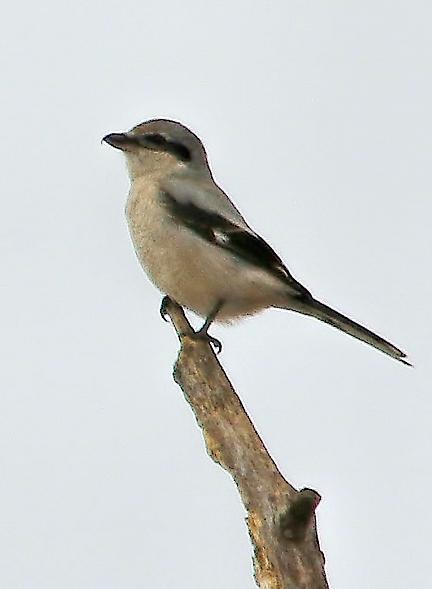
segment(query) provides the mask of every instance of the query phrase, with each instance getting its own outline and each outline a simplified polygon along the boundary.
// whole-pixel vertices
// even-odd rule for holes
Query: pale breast
[[[215,245],[208,243],[189,229],[178,224],[169,214],[162,201],[154,184],[148,182],[144,185],[134,186],[129,195],[126,211],[131,236],[139,261],[151,280],[163,293],[167,294],[177,302],[203,316],[207,316],[221,300],[226,301],[218,319],[226,320],[252,313],[269,306],[269,293],[274,289],[255,268],[246,266],[228,252]]]
[[[160,290],[181,304],[204,316],[208,314],[217,302],[218,290],[209,278],[208,271],[210,261],[202,244],[189,230],[177,225],[169,215],[159,198],[158,192],[147,185],[145,190],[133,188],[129,196],[126,211],[130,233],[138,259],[151,280]]]

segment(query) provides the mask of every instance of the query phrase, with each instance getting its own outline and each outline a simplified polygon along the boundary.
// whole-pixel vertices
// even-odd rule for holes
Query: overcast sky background
[[[147,280],[134,255],[123,214],[128,182],[122,155],[100,142],[102,136],[159,115],[177,119],[191,127],[205,142],[215,176],[254,227],[274,246],[294,275],[318,297],[380,333],[408,352],[416,367],[412,370],[318,321],[275,310],[229,328],[214,328],[212,333],[224,342],[221,360],[267,446],[286,478],[297,487],[310,486],[323,495],[316,517],[332,588],[374,589],[430,586],[430,489],[432,484],[431,205],[432,104],[430,2],[354,1],[201,2],[112,1],[76,3],[53,1],[8,4],[1,21],[1,218],[0,581],[1,589],[253,588],[250,546],[242,509],[233,480],[207,457],[195,419],[170,375],[178,344],[172,328],[159,318],[160,293]]]

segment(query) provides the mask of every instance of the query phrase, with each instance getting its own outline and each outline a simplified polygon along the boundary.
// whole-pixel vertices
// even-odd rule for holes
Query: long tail
[[[335,310],[312,298],[313,299],[304,300],[288,307],[290,309],[303,314],[312,316],[370,345],[401,362],[409,366],[413,366],[405,360],[406,354],[392,344],[361,325],[353,321]]]

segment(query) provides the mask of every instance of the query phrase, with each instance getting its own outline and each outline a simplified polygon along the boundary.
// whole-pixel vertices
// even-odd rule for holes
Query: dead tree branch
[[[209,344],[189,337],[193,332],[181,308],[169,301],[165,310],[170,317],[180,339],[181,347],[174,369],[174,378],[181,388],[202,430],[209,455],[233,477],[247,512],[247,522],[254,551],[254,568],[257,585],[262,589],[328,589],[324,568],[324,557],[320,549],[316,529],[315,510],[320,500],[319,494],[310,489],[297,490],[284,479],[266,449]]]

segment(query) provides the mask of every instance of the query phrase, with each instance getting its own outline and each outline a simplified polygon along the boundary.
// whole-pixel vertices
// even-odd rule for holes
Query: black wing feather
[[[234,255],[251,264],[262,268],[270,272],[296,290],[301,297],[309,298],[311,295],[308,290],[295,280],[289,272],[279,257],[269,245],[260,237],[241,228],[217,213],[205,210],[190,202],[180,202],[167,192],[163,192],[160,196],[173,217],[202,238],[213,244],[229,251]]]

